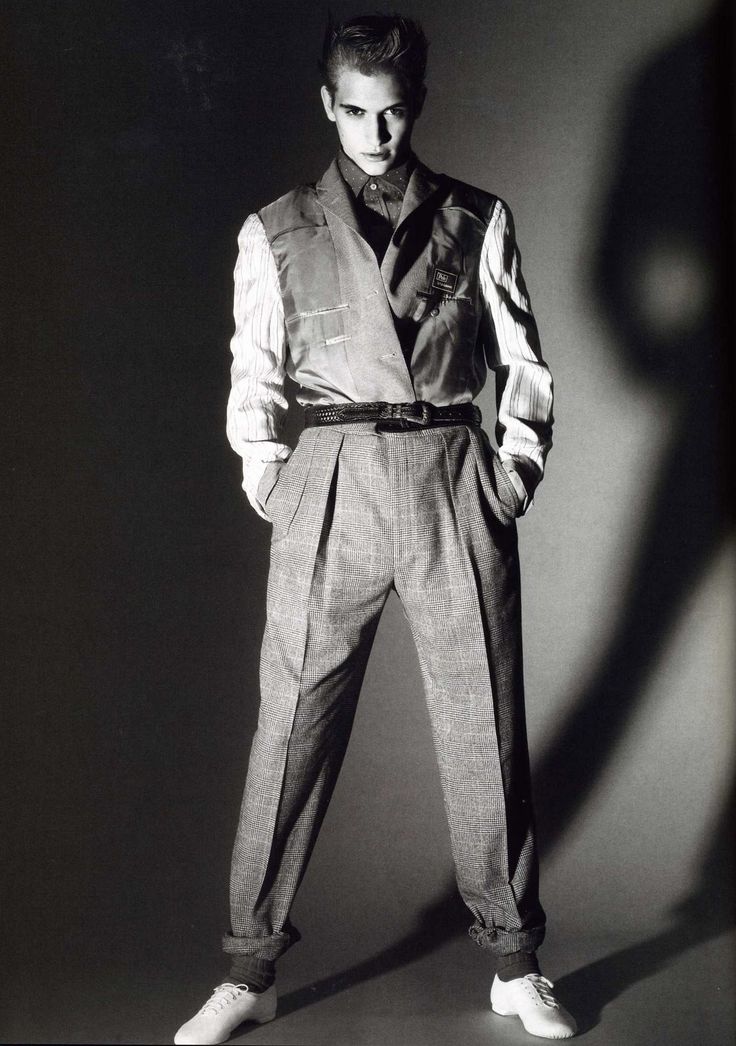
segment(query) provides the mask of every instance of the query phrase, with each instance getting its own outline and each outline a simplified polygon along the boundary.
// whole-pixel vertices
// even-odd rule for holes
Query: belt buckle
[[[421,427],[426,427],[431,423],[433,416],[433,408],[432,404],[425,401],[417,401],[414,405],[420,408],[421,412],[419,417],[410,416],[407,413],[404,417],[406,421]]]

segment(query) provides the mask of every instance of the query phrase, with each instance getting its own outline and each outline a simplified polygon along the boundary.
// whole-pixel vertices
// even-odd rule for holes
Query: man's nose
[[[384,117],[378,116],[371,124],[369,130],[368,141],[370,148],[377,148],[389,141],[391,137]]]

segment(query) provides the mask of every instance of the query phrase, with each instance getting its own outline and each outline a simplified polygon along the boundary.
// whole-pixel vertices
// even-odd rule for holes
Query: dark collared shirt
[[[416,161],[412,153],[404,163],[380,176],[369,175],[350,159],[344,151],[340,150],[337,159],[339,169],[354,198],[359,221],[366,238],[373,248],[379,260],[383,257],[393,230],[397,225],[407,186]]]

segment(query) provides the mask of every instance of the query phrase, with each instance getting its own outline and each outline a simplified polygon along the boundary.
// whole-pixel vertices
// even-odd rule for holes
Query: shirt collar
[[[404,195],[412,172],[416,164],[416,158],[412,152],[403,164],[391,169],[381,176],[372,176],[363,171],[341,148],[337,156],[337,163],[341,174],[356,199],[369,181],[387,181]]]

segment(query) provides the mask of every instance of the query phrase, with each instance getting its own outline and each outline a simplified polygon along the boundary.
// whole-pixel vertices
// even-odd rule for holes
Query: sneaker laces
[[[249,992],[249,987],[244,984],[224,983],[215,988],[212,995],[198,1013],[204,1015],[210,1012],[215,1014],[218,1013],[235,1000],[244,992]]]
[[[531,986],[538,998],[545,1006],[555,1009],[559,1008],[559,1004],[552,993],[554,985],[549,979],[539,974],[529,974],[525,976],[524,981]]]

